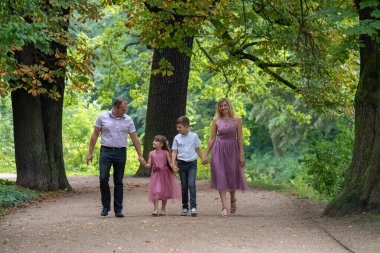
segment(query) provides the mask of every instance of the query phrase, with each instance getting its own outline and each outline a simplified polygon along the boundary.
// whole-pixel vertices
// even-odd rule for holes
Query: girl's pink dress
[[[152,161],[152,171],[150,181],[148,198],[151,203],[155,200],[180,199],[181,195],[181,190],[176,178],[169,167],[167,163],[166,150],[162,150],[158,151],[154,150],[150,153]]]

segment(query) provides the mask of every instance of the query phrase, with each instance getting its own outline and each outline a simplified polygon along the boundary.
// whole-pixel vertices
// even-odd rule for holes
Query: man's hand
[[[91,161],[92,163],[93,158],[92,154],[88,154],[87,158],[86,159],[87,166]]]
[[[143,166],[146,165],[146,162],[144,158],[142,157],[144,156],[139,156],[138,161],[139,159],[139,161]]]
[[[208,160],[206,156],[202,159],[202,164],[204,165],[208,163]]]

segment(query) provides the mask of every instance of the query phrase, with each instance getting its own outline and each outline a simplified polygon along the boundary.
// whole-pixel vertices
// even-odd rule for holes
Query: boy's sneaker
[[[181,216],[187,216],[188,213],[188,209],[186,208],[182,208],[182,211]]]
[[[197,216],[198,212],[197,214],[197,209],[196,208],[192,208],[191,211],[191,216],[194,216],[192,217]]]

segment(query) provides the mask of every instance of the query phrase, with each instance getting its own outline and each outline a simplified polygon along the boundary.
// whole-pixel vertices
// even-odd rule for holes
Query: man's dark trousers
[[[126,161],[126,148],[115,148],[102,146],[100,150],[99,168],[100,170],[100,182],[101,198],[103,207],[110,210],[110,204],[111,198],[109,184],[110,170],[112,165],[114,170],[113,176],[114,182],[114,212],[117,213],[122,211],[123,207],[122,203],[123,199],[123,179]]]

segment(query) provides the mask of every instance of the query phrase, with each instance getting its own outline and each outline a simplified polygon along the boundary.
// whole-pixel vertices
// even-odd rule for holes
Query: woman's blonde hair
[[[217,119],[222,118],[223,115],[222,114],[219,109],[221,103],[226,102],[228,104],[229,108],[229,117],[234,118],[235,116],[234,110],[232,105],[229,99],[227,98],[222,98],[217,102],[216,106],[216,110],[215,117]]]

